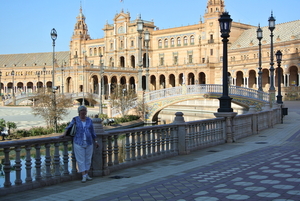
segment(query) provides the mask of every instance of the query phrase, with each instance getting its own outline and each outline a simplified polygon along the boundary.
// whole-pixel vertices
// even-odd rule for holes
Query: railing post
[[[252,134],[257,134],[258,132],[258,118],[256,112],[255,105],[250,105],[249,108],[248,114],[251,114],[252,124],[251,126]]]
[[[179,155],[185,154],[189,154],[188,144],[188,140],[186,134],[186,127],[184,119],[183,114],[182,112],[176,112],[175,115],[176,117],[174,119],[173,124],[176,124],[178,127],[177,131],[178,141],[178,147]]]
[[[93,176],[96,176],[109,175],[109,170],[108,168],[103,166],[104,163],[103,158],[103,150],[107,148],[105,147],[104,147],[102,139],[106,135],[108,134],[103,130],[102,119],[98,118],[95,118],[91,121],[93,121],[93,124],[99,146],[97,149],[94,145],[94,150],[92,160],[92,172]]]
[[[234,128],[233,125],[233,118],[238,114],[235,112],[217,112],[219,113],[215,113],[213,114],[217,117],[223,117],[225,118],[226,126],[226,142],[229,143],[235,142],[234,130],[232,129]]]

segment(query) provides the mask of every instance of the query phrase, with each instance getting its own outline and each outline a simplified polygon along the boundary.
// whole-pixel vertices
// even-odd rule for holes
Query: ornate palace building
[[[92,39],[89,34],[85,16],[80,8],[68,51],[55,53],[55,59],[54,72],[52,72],[53,66],[52,52],[46,53],[12,54],[0,55],[1,85],[1,93],[5,95],[11,94],[13,89],[15,94],[24,93],[34,93],[44,87],[50,89],[54,86],[59,86],[59,93],[79,93],[100,94],[101,78],[103,76],[104,91],[106,99],[111,93],[115,85],[122,85],[128,88],[134,88],[137,92],[154,90],[183,85],[206,84],[222,84],[222,72],[223,46],[218,19],[225,10],[224,0],[208,0],[206,9],[202,19],[197,24],[160,30],[152,21],[143,20],[140,15],[136,19],[132,19],[129,12],[126,13],[122,11],[114,16],[112,24],[106,23],[103,28],[104,38]],[[233,85],[258,89],[259,63],[259,41],[256,36],[258,27],[233,21],[228,46],[228,68],[230,84]],[[275,53],[278,49],[283,53],[282,66],[282,77],[281,82],[284,99],[299,96],[298,86],[300,81],[299,67],[300,52],[300,20],[275,25],[274,35],[274,67],[277,69]],[[262,85],[263,91],[268,92],[270,84],[270,32],[269,27],[261,27],[264,36],[261,41],[262,75]],[[52,73],[55,73],[55,82],[52,86]],[[275,80],[277,80],[277,70],[275,70]],[[274,81],[275,87],[279,84]]]

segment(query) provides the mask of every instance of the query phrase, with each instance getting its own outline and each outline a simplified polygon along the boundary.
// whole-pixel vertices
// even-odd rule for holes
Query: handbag
[[[67,135],[72,136],[70,137],[74,137],[76,134],[76,122],[74,118],[74,123],[72,127],[68,128]]]

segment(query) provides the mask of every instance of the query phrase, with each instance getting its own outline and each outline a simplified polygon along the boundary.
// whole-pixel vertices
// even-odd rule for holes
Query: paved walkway
[[[286,102],[289,112],[288,116],[284,117],[284,123],[262,132],[257,135],[245,138],[234,143],[221,145],[194,152],[190,155],[178,156],[168,159],[122,170],[111,175],[98,178],[84,184],[79,181],[74,181],[1,197],[1,201],[10,200],[31,200],[42,201],[55,200],[78,201],[82,200],[97,201],[124,200],[137,201],[167,200],[178,201],[217,201],[236,200],[259,201],[300,201],[300,102]]]

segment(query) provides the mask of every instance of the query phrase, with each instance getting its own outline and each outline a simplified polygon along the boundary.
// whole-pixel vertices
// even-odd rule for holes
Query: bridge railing
[[[152,91],[146,94],[145,95],[145,101],[148,102],[169,97],[185,95],[194,94],[222,94],[223,90],[223,86],[222,85],[212,84],[201,84],[199,85],[186,85],[175,87],[158,90]],[[247,97],[253,99],[259,100],[264,102],[268,102],[269,100],[269,94],[265,92],[255,90],[255,89],[248,88],[236,86],[229,86],[229,95],[239,96],[243,97]]]
[[[112,172],[148,162],[155,161],[181,154],[188,154],[193,151],[216,145],[225,143],[230,135],[235,141],[246,136],[256,134],[261,130],[273,127],[273,125],[281,122],[280,109],[279,108],[250,114],[239,115],[234,118],[229,118],[223,117],[197,121],[185,122],[181,112],[177,112],[173,123],[171,124],[107,131],[103,130],[101,119],[93,119],[95,129],[100,147],[94,149],[91,172],[93,176],[97,176],[108,175]],[[21,190],[26,190],[48,185],[56,184],[60,182],[78,179],[81,175],[77,172],[76,165],[76,160],[72,148],[71,138],[47,137],[40,137],[0,142],[0,159],[4,175],[4,183],[0,187],[0,196],[5,194],[17,192]],[[22,174],[22,169],[25,170],[25,175]],[[11,179],[14,174],[14,180]]]

